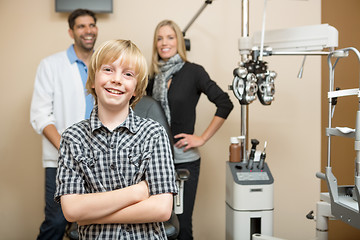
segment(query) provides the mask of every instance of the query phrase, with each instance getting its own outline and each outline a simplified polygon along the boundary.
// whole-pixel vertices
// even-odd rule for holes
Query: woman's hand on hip
[[[186,151],[191,148],[198,147],[199,147],[205,144],[205,140],[201,137],[196,135],[192,135],[183,133],[181,133],[174,136],[175,140],[176,139],[180,138],[180,140],[176,142],[175,147],[180,148],[184,147],[184,151]]]

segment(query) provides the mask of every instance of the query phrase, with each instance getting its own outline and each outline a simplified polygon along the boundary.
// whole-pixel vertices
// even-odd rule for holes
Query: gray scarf
[[[165,113],[169,126],[171,122],[170,109],[169,107],[167,94],[168,92],[167,84],[170,79],[172,79],[173,75],[181,69],[184,64],[184,62],[181,58],[179,54],[177,54],[172,57],[166,62],[165,62],[161,60],[160,63],[161,64],[160,71],[155,77],[154,81],[153,90],[153,98],[161,103],[161,105]]]

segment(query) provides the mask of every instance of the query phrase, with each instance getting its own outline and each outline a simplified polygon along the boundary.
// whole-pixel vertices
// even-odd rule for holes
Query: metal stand
[[[351,128],[341,129],[332,127],[332,115],[337,98],[340,97],[353,95],[357,95],[360,99],[359,88],[339,91],[334,91],[334,73],[337,62],[340,58],[347,57],[350,51],[356,54],[360,64],[360,54],[357,49],[350,47],[331,52],[328,56],[328,62],[330,73],[330,83],[328,96],[329,102],[329,110],[328,127],[326,130],[326,134],[328,138],[327,151],[327,166],[325,169],[325,174],[321,173],[317,173],[317,177],[326,181],[328,186],[331,208],[331,213],[335,218],[344,222],[356,228],[360,229],[359,193],[360,179],[360,104],[356,116],[356,128],[352,130]],[[336,177],[333,175],[331,165],[331,136],[337,136],[355,138],[355,149],[356,153],[355,166],[355,184],[351,186],[338,186]],[[337,58],[333,65],[330,58]]]

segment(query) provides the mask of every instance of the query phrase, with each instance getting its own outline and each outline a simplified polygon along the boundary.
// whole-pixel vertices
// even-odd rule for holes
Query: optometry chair
[[[164,223],[165,228],[167,236],[169,240],[175,240],[179,233],[179,223],[176,214],[183,214],[183,196],[184,182],[189,179],[190,172],[186,169],[176,169],[176,183],[179,190],[178,194],[174,196],[173,211],[171,216],[169,220]],[[144,96],[136,105],[134,109],[135,113],[139,116],[145,118],[149,118],[154,120],[160,123],[165,129],[169,137],[170,143],[173,147],[173,140],[171,132],[164,113],[162,108],[158,102],[149,96]]]

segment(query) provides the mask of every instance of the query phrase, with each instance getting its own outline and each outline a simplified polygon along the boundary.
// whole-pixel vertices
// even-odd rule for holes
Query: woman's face
[[[159,28],[157,35],[157,51],[161,59],[165,61],[169,60],[172,57],[177,54],[177,40],[175,32],[170,26],[166,25]]]

